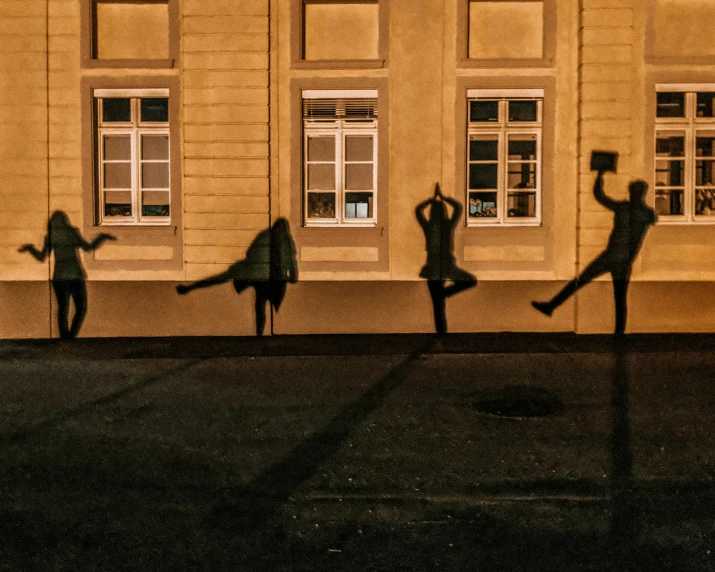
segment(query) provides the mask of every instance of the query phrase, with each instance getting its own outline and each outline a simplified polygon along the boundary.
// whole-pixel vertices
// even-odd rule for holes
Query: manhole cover
[[[562,402],[558,398],[547,391],[539,388],[516,386],[509,386],[484,397],[472,405],[478,412],[509,418],[531,418],[551,416],[561,413],[564,407]]]

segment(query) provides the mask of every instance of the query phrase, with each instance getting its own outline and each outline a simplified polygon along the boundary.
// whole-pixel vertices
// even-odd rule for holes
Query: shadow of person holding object
[[[417,205],[415,215],[425,235],[427,255],[427,261],[418,276],[426,279],[432,301],[436,332],[444,335],[447,330],[445,299],[473,287],[477,284],[477,279],[470,273],[457,267],[453,251],[453,238],[454,230],[460,219],[463,208],[454,198],[443,196],[438,183],[433,196]],[[429,218],[425,217],[424,211],[429,205]],[[447,205],[452,206],[452,215],[448,215]],[[447,285],[448,280],[451,284]]]
[[[288,221],[284,218],[278,218],[271,228],[258,234],[247,250],[245,259],[238,261],[230,266],[225,272],[185,285],[177,285],[177,292],[183,295],[193,290],[233,281],[234,290],[239,294],[250,287],[255,289],[256,335],[261,336],[264,331],[266,319],[266,308],[268,303],[277,311],[282,303],[288,282],[293,283],[297,282],[298,274],[295,245],[291,236]]]
[[[625,333],[627,313],[627,293],[633,262],[639,251],[649,227],[654,224],[656,219],[655,212],[643,202],[647,189],[647,184],[641,180],[632,181],[629,186],[629,200],[617,201],[607,196],[603,190],[603,175],[606,170],[614,170],[614,168],[597,165],[598,171],[593,190],[594,196],[599,203],[614,213],[613,228],[605,251],[589,264],[580,275],[572,280],[548,302],[533,301],[531,306],[550,317],[554,310],[578,290],[599,276],[608,273],[612,275],[616,314],[615,335],[621,335]]]
[[[19,247],[19,252],[28,252],[41,263],[54,251],[55,264],[51,283],[58,303],[58,323],[61,339],[71,339],[77,337],[87,311],[86,275],[78,254],[78,250],[93,251],[107,240],[117,240],[113,235],[101,233],[88,243],[81,235],[78,229],[71,225],[67,216],[63,211],[55,211],[49,220],[47,233],[41,251],[29,243]],[[71,326],[68,325],[70,298],[74,305],[74,313]]]

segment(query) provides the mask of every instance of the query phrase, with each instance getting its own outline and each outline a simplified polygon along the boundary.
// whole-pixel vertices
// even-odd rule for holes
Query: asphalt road
[[[0,341],[0,570],[417,571],[715,570],[715,336],[633,336],[618,346],[607,336],[486,334],[445,336],[305,336],[265,338],[86,339],[72,341]]]

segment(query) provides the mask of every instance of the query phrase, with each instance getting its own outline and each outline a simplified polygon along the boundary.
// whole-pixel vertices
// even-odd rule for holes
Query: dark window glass
[[[696,137],[696,156],[701,157],[715,157],[715,137]]]
[[[497,188],[498,168],[496,164],[471,164],[469,167],[469,189],[493,189]]]
[[[168,111],[169,105],[168,98],[141,98],[141,122],[168,122]]]
[[[696,113],[697,117],[713,117],[713,101],[715,98],[715,92],[701,92],[697,94],[697,108]]]
[[[491,160],[496,161],[498,157],[497,140],[470,140],[469,145],[469,158],[473,161],[484,161]]]
[[[103,108],[102,119],[103,122],[131,122],[131,107],[129,98],[108,98],[103,99],[102,110]]]
[[[684,136],[671,136],[671,137],[659,135],[656,141],[656,155],[660,157],[661,156],[680,157],[684,156]]]
[[[685,94],[682,92],[663,92],[661,93],[657,93],[657,104],[656,117],[685,117]]]
[[[498,122],[498,101],[471,101],[469,104],[469,122]]]
[[[537,121],[537,101],[509,101],[509,109],[508,116],[510,122],[532,122]]]

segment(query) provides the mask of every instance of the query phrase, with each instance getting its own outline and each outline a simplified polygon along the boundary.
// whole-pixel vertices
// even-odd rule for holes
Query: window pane
[[[497,192],[469,192],[469,216],[476,217],[497,217]]]
[[[684,161],[656,161],[656,186],[683,186],[684,174]]]
[[[119,216],[130,217],[132,216],[131,209],[131,204],[129,203],[117,204],[119,203],[105,203],[104,208],[104,216]]]
[[[715,157],[715,137],[696,137],[696,156],[701,157]]]
[[[697,108],[696,113],[697,117],[713,117],[713,101],[715,98],[715,92],[701,92],[697,94]]]
[[[517,192],[515,193],[509,193],[507,199],[507,217],[536,217],[536,194],[532,192]]]
[[[102,122],[131,122],[131,107],[129,98],[108,98],[102,100]]]
[[[331,136],[308,136],[308,144],[307,157],[308,161],[335,161],[335,137]]]
[[[713,185],[714,178],[713,175],[713,170],[715,166],[715,161],[711,160],[705,160],[701,161],[696,161],[696,185]]]
[[[166,135],[142,135],[142,159],[147,160],[168,160],[169,156],[169,137]]]
[[[336,186],[335,177],[335,164],[314,164],[308,166],[308,190],[335,190]]]
[[[335,218],[335,193],[308,193],[308,197],[307,214],[308,218]]]
[[[536,188],[536,164],[532,163],[510,163],[508,167],[508,189],[514,189],[529,188],[531,189]]]
[[[537,101],[508,101],[509,111],[509,122],[532,122],[537,121]]]
[[[715,216],[715,191],[708,189],[696,189],[696,198],[695,213],[696,215]]]
[[[141,122],[169,122],[168,113],[169,103],[168,98],[141,98]]]
[[[347,161],[373,161],[373,136],[346,136],[345,141],[346,146],[345,155]]]
[[[131,163],[104,163],[104,188],[111,189],[131,189]]]
[[[373,193],[346,193],[345,198],[345,218],[372,218],[373,214]]]
[[[684,136],[667,136],[659,135],[656,142],[656,155],[659,157],[684,157]]]
[[[131,191],[109,191],[104,193],[104,216],[131,216]]]
[[[656,117],[685,117],[685,94],[682,92],[664,92],[662,93],[657,93],[657,102]]]
[[[535,135],[518,135],[518,136],[509,136],[508,152],[510,160],[536,160],[536,152],[537,148]]]
[[[142,163],[142,188],[169,188],[169,167],[168,163]]]
[[[345,167],[346,178],[345,176],[345,189],[350,190],[366,190],[373,189],[373,164],[347,164]]]
[[[660,189],[656,188],[655,193],[656,197],[655,204],[655,210],[658,215],[683,215],[683,202],[684,191],[678,190]]]
[[[142,193],[142,216],[169,216],[170,209],[169,204],[169,192],[165,191],[147,191]]]
[[[470,154],[469,159],[473,161],[496,161],[498,158],[498,140],[490,140],[470,139]]]
[[[469,122],[498,122],[498,101],[471,101],[469,104]]]
[[[131,160],[131,141],[129,136],[120,136],[113,135],[109,136],[104,136],[104,160],[123,160],[127,161]]]
[[[498,166],[495,164],[471,164],[469,167],[469,189],[496,189],[497,187]]]

